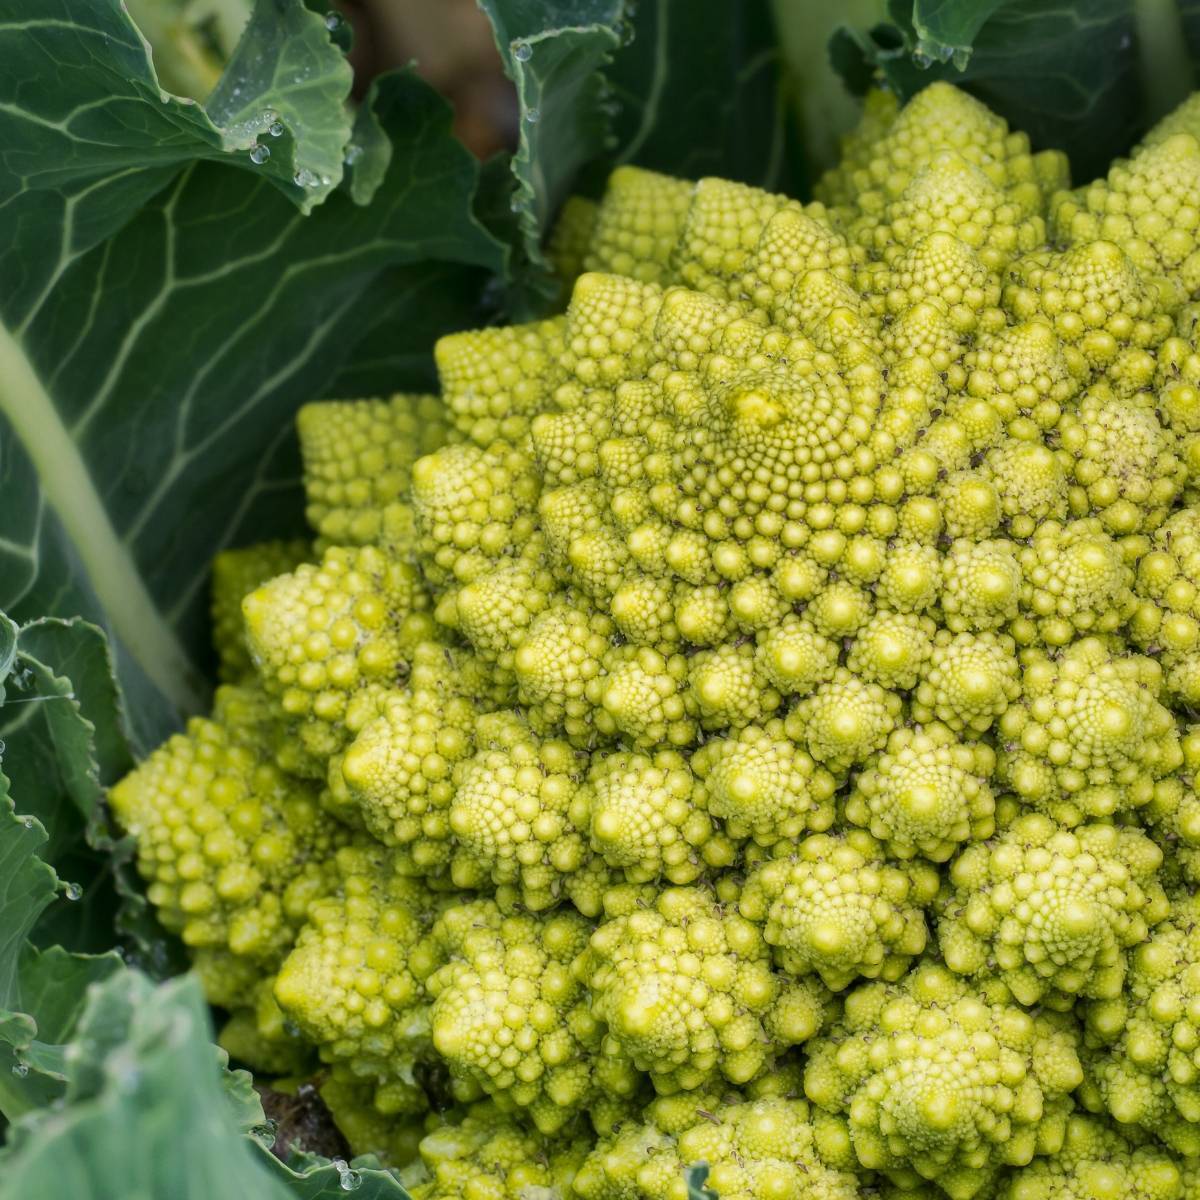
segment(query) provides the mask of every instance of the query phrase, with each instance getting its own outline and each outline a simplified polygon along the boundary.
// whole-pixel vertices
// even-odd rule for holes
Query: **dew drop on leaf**
[[[518,62],[526,62],[530,60],[533,52],[531,47],[527,42],[517,41],[512,43],[511,48],[513,56]]]
[[[527,123],[532,124],[536,124],[540,119],[540,109],[533,107],[527,110],[524,118]]]
[[[250,152],[250,160],[257,165],[261,165],[269,160],[271,153],[270,148],[264,145],[255,145]]]
[[[325,18],[325,26],[330,32],[334,32],[338,30],[342,23],[342,18],[337,12],[329,12]]]
[[[83,889],[78,883],[70,882],[65,885],[64,890],[64,895],[67,900],[72,901],[76,901],[80,900],[83,894]]]
[[[23,1078],[28,1075],[29,1068],[27,1064],[18,1062],[12,1066],[12,1074],[19,1078]]]
[[[272,137],[281,137],[285,130],[285,126],[281,121],[275,120],[269,127],[268,131]]]

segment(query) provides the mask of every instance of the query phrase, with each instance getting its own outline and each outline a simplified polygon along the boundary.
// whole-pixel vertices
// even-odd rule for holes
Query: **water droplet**
[[[328,187],[331,183],[331,177],[327,175],[322,175],[320,178],[320,182],[322,186]]]
[[[360,145],[352,143],[347,146],[344,157],[344,162],[348,165],[352,165],[358,161],[364,154],[364,148]]]
[[[265,145],[256,144],[250,151],[250,160],[257,165],[261,165],[268,161],[271,153],[269,148]]]
[[[350,1168],[344,1159],[333,1159],[332,1164],[339,1174],[339,1184],[343,1191],[355,1191],[361,1186],[362,1178],[358,1172]]]
[[[27,1064],[19,1062],[12,1066],[12,1074],[19,1078],[25,1078],[28,1074],[29,1068]]]
[[[510,210],[515,213],[522,211],[524,207],[524,203],[518,193],[514,192],[510,199]]]
[[[6,744],[3,739],[0,739],[0,756],[4,753],[6,748]]]
[[[70,882],[65,885],[64,890],[64,895],[67,900],[72,901],[77,901],[81,899],[83,895],[83,889],[78,883]]]
[[[329,12],[325,18],[325,26],[330,32],[334,32],[338,30],[342,24],[342,17],[337,12]]]
[[[935,60],[927,53],[919,49],[912,52],[912,59],[914,63],[918,68],[925,69],[929,68]]]
[[[533,107],[527,110],[524,118],[527,123],[532,124],[536,124],[540,119],[540,109]]]
[[[269,127],[268,131],[271,136],[276,138],[281,137],[285,130],[284,124],[280,121],[276,120]]]
[[[512,55],[518,62],[526,62],[530,60],[533,52],[531,46],[526,42],[520,41],[516,41],[511,44]]]
[[[318,177],[314,172],[307,168],[300,168],[294,175],[293,179],[295,184],[300,187],[310,188],[318,186],[320,181]]]
[[[22,823],[26,829],[33,829],[35,823],[33,818],[28,816],[23,819]]]

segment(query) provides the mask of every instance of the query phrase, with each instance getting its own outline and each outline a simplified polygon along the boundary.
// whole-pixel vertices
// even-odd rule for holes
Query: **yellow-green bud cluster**
[[[811,1050],[805,1076],[805,1093],[814,1104],[841,1117],[859,1164],[904,1182],[915,1174],[935,1181],[955,1200],[968,1200],[989,1185],[1002,1165],[1021,1166],[1060,1143],[1071,1106],[1070,1093],[1082,1079],[1074,1029],[1066,1019],[1028,1013],[1017,1005],[994,1000],[936,964],[919,966],[898,982],[862,984],[846,997],[844,1016]]]
[[[938,893],[938,872],[925,863],[889,863],[880,844],[865,831],[854,830],[839,834],[817,834],[786,848],[787,852],[754,869],[745,882],[739,901],[740,914],[764,927],[764,938],[775,950],[775,961],[788,975],[818,974],[830,989],[842,990],[858,977],[896,980],[925,948],[927,935],[924,911]]]
[[[821,984],[786,979],[772,969],[770,951],[760,930],[750,921],[719,904],[702,888],[668,888],[659,894],[654,906],[606,921],[595,933],[576,971],[591,990],[591,1013],[607,1027],[607,1044],[647,1073],[661,1092],[694,1089],[720,1077],[742,1085],[762,1074],[787,1047],[806,1041],[820,1029],[829,1015],[829,996]]]
[[[973,976],[999,976],[1021,1004],[1069,1008],[1079,997],[1110,999],[1120,995],[1129,951],[1145,941],[1151,928],[1168,914],[1168,902],[1155,876],[1163,856],[1157,845],[1137,830],[1093,823],[1066,831],[1041,814],[1028,814],[1017,819],[991,841],[968,847],[952,864],[948,887],[939,904],[938,933],[943,959],[952,971]]]

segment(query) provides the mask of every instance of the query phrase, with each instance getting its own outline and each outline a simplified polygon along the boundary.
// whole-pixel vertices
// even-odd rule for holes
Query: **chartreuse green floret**
[[[388,686],[398,681],[406,667],[412,641],[427,633],[430,624],[422,612],[428,601],[417,572],[410,564],[390,557],[375,546],[329,548],[319,564],[302,564],[292,572],[274,578],[244,598],[243,605],[248,646],[266,689],[280,700],[286,718],[308,723],[314,752],[334,753],[346,741],[344,725],[351,697],[362,689]]]
[[[1111,634],[1130,618],[1136,604],[1132,591],[1133,572],[1125,560],[1120,547],[1094,517],[1066,522],[1046,521],[1040,524],[1028,543],[1017,552],[1023,576],[1020,597],[1021,614],[1009,627],[1017,641],[1023,645],[1040,643],[1052,647],[1064,646],[1088,634]]]
[[[880,609],[860,627],[847,655],[846,664],[849,670],[865,680],[893,690],[909,690],[913,688],[932,653],[937,626],[931,618],[913,613],[901,613]]]
[[[920,680],[910,700],[913,718],[922,722],[937,721],[958,732],[984,733],[1020,694],[1020,665],[1013,640],[1009,636],[992,633],[953,633],[941,628],[935,637],[929,659],[923,668]]]
[[[920,861],[898,864],[887,860],[883,846],[863,830],[813,835],[795,843],[775,847],[775,858],[755,868],[747,878],[738,903],[741,914],[764,928],[764,938],[773,947],[776,963],[788,975],[818,974],[828,987],[841,991],[858,977],[896,980],[925,948],[927,935],[924,911],[937,894],[939,882],[936,870]]]
[[[621,166],[611,173],[599,208],[595,228],[581,262],[585,270],[609,272],[646,282],[660,284],[668,281],[671,258],[692,200],[695,184],[629,166]]]
[[[810,622],[789,613],[784,619],[757,636],[756,663],[760,673],[783,695],[806,695],[818,685],[832,678],[838,663],[839,645],[820,631]]]
[[[580,1133],[550,1137],[522,1125],[513,1115],[500,1111],[492,1101],[475,1102],[463,1112],[444,1121],[419,1139],[419,1160],[403,1172],[403,1182],[414,1200],[529,1200],[543,1196],[550,1200],[573,1195],[571,1184],[577,1170],[591,1148],[591,1140]]]
[[[987,743],[965,740],[942,724],[899,728],[889,738],[885,748],[867,762],[844,803],[844,820],[867,830],[884,844],[889,855],[905,859],[920,857],[939,862],[948,860],[962,843],[988,837],[994,829],[995,800],[989,782],[995,763],[995,754]]]
[[[691,883],[707,870],[731,865],[736,851],[730,838],[719,832],[707,810],[704,785],[682,755],[675,751],[662,750],[653,755],[624,751],[594,754],[587,778],[592,845],[605,862],[632,882],[650,882],[661,878],[675,884]]]
[[[1009,437],[1003,440],[985,456],[981,470],[997,491],[1003,523],[1014,538],[1029,538],[1044,520],[1064,520],[1068,512],[1068,492],[1065,472],[1061,457],[1041,442]],[[1045,333],[1046,326],[1034,326]]]
[[[687,659],[681,654],[663,655],[653,648],[625,643],[606,652],[601,664],[602,673],[588,684],[585,695],[597,703],[591,720],[595,729],[608,737],[623,737],[637,745],[649,748],[659,745],[686,746],[696,737],[698,704],[687,688],[689,668]]]
[[[590,803],[583,782],[587,759],[564,741],[539,738],[516,713],[506,711],[479,719],[477,734],[478,751],[455,769],[448,824],[455,841],[451,878],[462,890],[496,889],[502,903],[517,902],[534,912],[549,909],[566,897],[589,916],[599,914],[608,872],[589,846]]]
[[[1154,534],[1152,549],[1138,561],[1135,591],[1139,604],[1130,622],[1131,637],[1140,646],[1160,652],[1165,674],[1165,687],[1169,696],[1192,706],[1200,704],[1200,510],[1190,506],[1173,514]]]
[[[785,733],[805,747],[811,756],[835,774],[839,774],[855,764],[863,762],[875,751],[882,747],[898,722],[902,708],[901,696],[874,683],[868,683],[845,668],[838,668],[833,676],[795,706],[785,718]]]
[[[1093,1117],[1075,1113],[1069,1119],[1061,1148],[1046,1157],[1038,1158],[1000,1184],[996,1200],[1190,1200],[1194,1194],[1179,1163],[1160,1146],[1132,1141],[1112,1126]]]
[[[603,1094],[632,1095],[637,1086],[637,1075],[626,1062],[601,1056],[602,1027],[583,984],[572,975],[571,964],[587,945],[593,926],[570,909],[540,918],[524,914],[505,916],[492,902],[474,902],[448,909],[436,923],[429,941],[446,960],[426,981],[434,1000],[431,1019],[433,1043],[454,1077],[483,1089],[505,1112],[520,1110],[543,1132],[554,1133]]]
[[[1128,159],[1117,159],[1105,177],[1075,191],[1056,194],[1051,205],[1052,228],[1058,240],[1069,242],[1106,238],[1118,244],[1147,275],[1168,277],[1176,282],[1181,299],[1189,297],[1200,283],[1200,255],[1196,241],[1200,218],[1195,199],[1200,181],[1200,144],[1195,123],[1182,114],[1173,121],[1173,114],[1164,119]]]
[[[1093,514],[1114,536],[1121,537],[1152,532],[1162,523],[1187,480],[1187,464],[1178,456],[1176,434],[1159,420],[1155,396],[1147,391],[1130,396],[1102,381],[1088,390],[1058,426],[1057,441],[1071,456],[1070,508],[1078,516]]]
[[[375,1104],[383,1112],[420,1112],[426,1100],[412,1073],[417,1063],[431,1059],[429,998],[424,981],[434,966],[426,939],[440,903],[421,881],[397,873],[386,848],[366,840],[339,850],[335,862],[338,878],[337,890],[309,907],[308,921],[275,979],[274,997],[285,1016],[316,1046],[323,1060],[350,1077],[375,1084]]]
[[[1136,809],[1152,800],[1156,780],[1175,771],[1183,760],[1172,714],[1158,701],[1162,669],[1147,657],[1114,654],[1099,638],[1086,638],[1071,645],[1056,660],[1036,654],[1024,669],[1021,701],[1009,707],[999,721],[1001,775],[1020,799],[1068,825]]]
[[[1022,575],[1015,545],[1005,539],[992,539],[978,542],[958,538],[951,545],[943,561],[940,601],[942,623],[953,632],[981,632],[1000,629],[1016,616],[1021,593]]]
[[[404,862],[409,873],[431,876],[444,875],[450,856],[449,809],[454,790],[452,778],[455,767],[473,752],[480,699],[459,690],[470,682],[462,652],[431,641],[414,646],[406,686],[388,691],[374,704],[374,711],[344,753],[330,763],[329,784],[334,799],[358,815],[371,835],[397,852],[397,864]]]
[[[726,831],[735,841],[749,837],[764,846],[802,833],[827,829],[833,822],[836,779],[786,736],[782,720],[776,719],[761,725],[748,725],[733,736],[710,740],[692,756],[691,769],[705,782],[707,811],[722,822]]]
[[[896,983],[864,983],[847,995],[842,1019],[810,1044],[805,1093],[814,1105],[840,1118],[862,1168],[876,1170],[902,1184],[917,1176],[936,1181],[953,1200],[967,1200],[985,1189],[1004,1165],[1021,1166],[1061,1145],[1071,1107],[1070,1093],[1082,1080],[1075,1028],[1065,1015],[1032,1013],[975,988],[936,963],[925,963]]]
[[[318,537],[318,552],[329,546],[376,544],[392,555],[411,557],[415,542],[415,522],[409,496],[412,468],[417,459],[443,445],[449,431],[448,412],[437,396],[398,394],[387,400],[369,399],[318,402],[306,405],[297,413],[296,426],[301,450],[307,521]]]
[[[231,1010],[231,1016],[219,1030],[217,1042],[235,1061],[266,1077],[303,1076],[311,1072],[313,1065],[313,1047],[296,1027],[287,1022],[274,999],[274,976],[261,977],[249,984],[244,983],[240,992],[221,998],[209,990],[209,976],[197,965],[209,1002]]]
[[[653,906],[602,923],[575,970],[590,991],[590,1013],[607,1027],[607,1043],[649,1076],[662,1093],[696,1089],[723,1078],[740,1085],[760,1076],[787,1047],[809,1040],[830,1016],[829,994],[822,984],[788,979],[772,970],[770,950],[758,928],[700,888],[668,888],[660,892]]]
[[[1089,1003],[1085,1010],[1088,1051],[1085,1059],[1088,1081],[1080,1096],[1091,1110],[1110,1113],[1123,1128],[1139,1127],[1154,1134],[1191,1159],[1200,1154],[1200,903],[1194,895],[1178,894],[1173,901],[1169,918],[1153,928],[1148,939],[1130,952],[1125,988],[1119,995]]]
[[[508,327],[495,327],[446,335],[436,343],[435,354],[446,407],[457,431],[483,448],[500,438],[515,445],[526,432],[532,416],[546,406],[557,380],[557,360],[563,348],[563,320],[559,317]]]
[[[582,273],[584,256],[588,253],[595,228],[599,207],[598,202],[578,195],[568,197],[561,207],[546,248],[548,256],[557,276],[568,292],[571,284]]]
[[[220,552],[213,560],[211,598],[212,641],[218,657],[218,676],[224,683],[235,683],[254,678],[254,667],[245,643],[242,603],[245,596],[273,577],[292,570],[310,556],[310,548],[304,540],[273,541]]]
[[[991,841],[970,846],[951,864],[947,888],[939,903],[938,935],[944,961],[952,971],[971,976],[999,976],[1021,1004],[1069,1008],[1078,998],[1111,999],[1120,995],[1130,949],[1144,942],[1152,927],[1167,916],[1168,902],[1156,875],[1164,856],[1152,841],[1136,829],[1089,823],[1067,831],[1042,814],[1026,814],[1013,821]]]
[[[328,860],[346,837],[346,830],[323,819],[312,784],[284,774],[274,762],[271,747],[238,729],[203,718],[192,718],[185,733],[176,734],[109,791],[109,802],[116,819],[138,840],[138,867],[160,920],[190,948],[213,953],[208,974],[215,994],[234,990],[219,983],[233,970],[235,981],[241,974],[238,959],[270,967],[287,951],[311,901],[328,888]]]
[[[644,1123],[625,1125],[615,1137],[604,1139],[585,1160],[574,1178],[573,1193],[581,1200],[689,1200],[685,1169],[701,1161],[709,1167],[706,1185],[725,1200],[855,1200],[859,1194],[856,1176],[824,1162],[818,1149],[810,1106],[801,1098],[768,1095],[752,1100],[735,1094],[721,1099],[709,1107],[694,1106],[675,1121],[667,1120],[663,1099],[648,1107]]]

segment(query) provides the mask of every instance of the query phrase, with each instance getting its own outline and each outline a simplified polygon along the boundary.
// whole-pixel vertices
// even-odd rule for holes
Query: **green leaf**
[[[1075,179],[1086,180],[1106,171],[1111,159],[1126,150],[1147,117],[1139,76],[1134,7],[1130,0],[1069,0],[1051,5],[1041,0],[890,0],[891,25],[870,30],[838,31],[831,48],[847,83],[860,83],[871,74],[877,74],[905,100],[938,78],[963,86],[1007,119],[1013,128],[1027,132],[1036,148],[1057,147],[1068,151]]]
[[[254,1196],[258,1200],[284,1200],[290,1193],[272,1174],[258,1145],[241,1134],[223,1089],[206,1006],[197,980],[187,977],[156,987],[139,973],[125,969],[92,987],[66,1062],[66,1107],[31,1114],[11,1129],[12,1139],[1,1157],[0,1196],[3,1200],[68,1194],[74,1200],[167,1197],[177,1200],[206,1200],[218,1196]]]
[[[612,160],[690,178],[718,175],[777,191],[798,192],[805,183],[782,75],[782,63],[768,0],[747,0],[733,7],[722,0],[696,0],[684,7],[667,0],[642,0],[632,12],[633,40],[618,51],[607,75],[620,108],[613,125],[618,142]]]
[[[320,397],[378,316],[377,281],[395,267],[436,259],[498,270],[502,248],[471,213],[477,166],[451,135],[448,106],[409,71],[381,78],[374,109],[393,146],[391,161],[372,204],[362,207],[338,193],[306,218],[265,180],[203,162],[185,171],[106,241],[80,253],[65,251],[51,285],[30,302],[19,287],[0,296],[0,437],[7,449],[0,471],[0,509],[11,516],[0,544],[0,606],[17,619],[80,613],[109,632],[136,752],[143,753],[172,727],[175,709],[197,710],[206,704],[208,563],[222,545],[294,531],[302,515],[291,417],[303,402]],[[47,243],[26,238],[21,222],[0,222],[0,266],[19,279],[39,270]],[[72,245],[73,233],[65,224],[51,242]]]
[[[709,1168],[707,1164],[702,1163],[686,1168],[685,1174],[688,1190],[688,1200],[719,1200],[718,1194],[706,1185],[709,1173]]]
[[[113,922],[117,904],[106,857],[92,848],[84,837],[88,820],[100,811],[103,781],[110,782],[130,765],[105,640],[99,629],[81,621],[43,620],[20,629],[12,641],[0,727],[4,772],[0,777],[0,1037],[0,1108],[8,1117],[49,1101],[61,1088],[61,1043],[71,1030],[86,983],[112,973],[121,963],[117,954],[71,954],[59,944],[40,952],[28,938],[108,951],[114,944]],[[10,630],[12,623],[4,617],[0,630]],[[72,882],[61,889],[60,872]],[[52,927],[46,922],[56,916],[62,918]]]
[[[512,200],[518,212],[525,256],[538,267],[546,266],[541,242],[580,168],[605,150],[611,127],[611,107],[603,71],[629,29],[624,23],[624,0],[478,0],[491,21],[506,72],[516,85],[520,114],[519,142],[510,166],[517,183]]]

